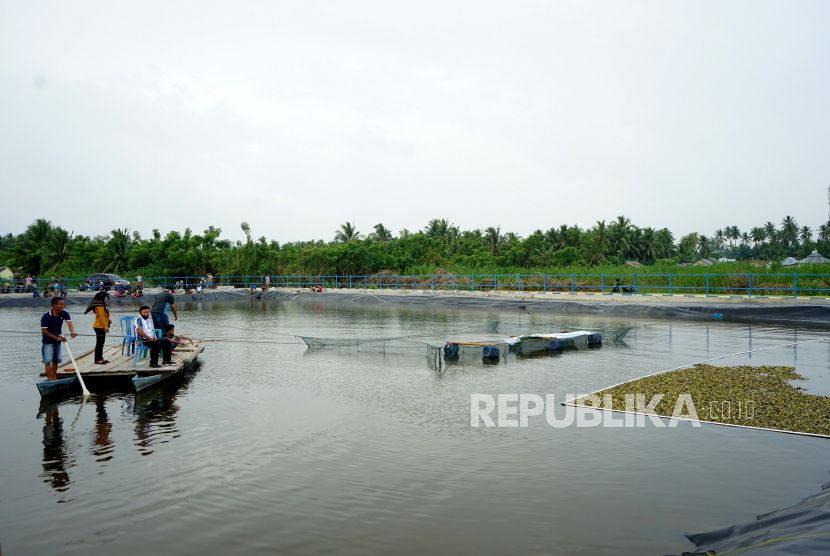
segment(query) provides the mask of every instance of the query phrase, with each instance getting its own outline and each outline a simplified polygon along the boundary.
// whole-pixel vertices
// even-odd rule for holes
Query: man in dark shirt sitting
[[[53,381],[57,379],[57,372],[58,366],[61,361],[61,343],[66,342],[66,338],[61,335],[63,321],[67,322],[72,338],[76,337],[70,316],[64,309],[65,305],[62,297],[54,297],[51,301],[51,310],[41,317],[42,347],[42,360],[45,367],[45,372],[48,380]]]
[[[159,293],[155,296],[154,301],[150,310],[155,328],[164,331],[169,322],[168,316],[165,311],[167,304],[169,304],[174,316],[174,320],[177,320],[177,312],[174,303],[174,296],[172,295],[175,290],[173,286],[165,286],[165,290]]]

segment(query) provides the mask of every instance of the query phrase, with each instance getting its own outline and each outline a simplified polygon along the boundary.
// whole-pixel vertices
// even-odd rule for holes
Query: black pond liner
[[[682,552],[683,555],[707,554],[714,555],[734,554],[739,555],[814,555],[830,553],[830,483],[823,485],[821,493],[810,496],[793,506],[758,516],[756,521],[698,534],[686,534],[687,538],[698,547],[694,552]]]
[[[830,324],[830,305],[809,304],[773,305],[746,303],[691,302],[687,303],[671,302],[661,303],[656,296],[649,303],[620,301],[611,303],[572,299],[561,301],[551,294],[551,299],[511,299],[500,297],[484,297],[422,292],[416,295],[395,295],[366,293],[358,291],[313,293],[283,288],[251,295],[246,290],[226,291],[207,290],[200,294],[176,294],[175,299],[180,302],[197,301],[289,300],[368,305],[423,306],[443,307],[450,309],[516,310],[543,313],[685,318],[692,319],[712,319],[719,314],[723,320],[742,321],[796,322],[800,325],[818,324],[823,325]],[[0,307],[50,307],[49,298],[11,297],[0,299]],[[110,297],[110,304],[142,305],[153,299],[157,291],[147,291],[142,298],[122,298]],[[67,306],[89,303],[90,296],[74,296],[71,292],[66,299]]]

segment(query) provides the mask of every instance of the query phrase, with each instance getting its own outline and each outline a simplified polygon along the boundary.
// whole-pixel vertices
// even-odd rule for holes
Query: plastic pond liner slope
[[[822,486],[822,492],[806,498],[796,505],[758,516],[756,521],[731,526],[709,532],[686,535],[688,539],[698,547],[694,551],[681,553],[688,556],[695,555],[723,556],[729,553],[736,556],[753,555],[775,556],[794,555],[817,555],[830,553],[830,487],[830,482]]]

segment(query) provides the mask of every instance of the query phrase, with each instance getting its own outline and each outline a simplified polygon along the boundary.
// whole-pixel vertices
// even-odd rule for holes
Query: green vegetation
[[[539,230],[525,238],[497,227],[463,231],[445,219],[432,219],[421,232],[400,231],[397,237],[380,223],[365,238],[352,222],[341,225],[330,242],[323,240],[282,244],[262,237],[255,239],[247,222],[240,225],[246,237],[245,243],[219,239],[223,230],[211,227],[201,233],[171,231],[163,238],[157,229],[149,239],[127,229],[112,230],[109,235],[96,237],[76,236],[44,219],[38,219],[19,235],[8,234],[0,239],[0,264],[41,276],[63,274],[68,277],[82,277],[91,272],[111,272],[129,276],[141,273],[148,277],[213,275],[217,276],[294,275],[318,276],[325,275],[499,274],[503,275],[638,274],[639,285],[647,288],[646,274],[779,272],[781,267],[761,268],[744,263],[687,269],[676,266],[705,257],[729,257],[739,261],[760,260],[777,261],[789,255],[800,259],[816,249],[825,255],[830,253],[830,225],[820,226],[817,244],[809,227],[799,228],[792,217],[784,217],[779,229],[771,222],[742,234],[735,225],[716,232],[711,239],[695,232],[677,240],[668,229],[639,228],[622,215],[609,223],[602,221],[588,229],[565,225],[545,231]],[[619,266],[626,261],[637,261],[647,266],[639,269]],[[828,273],[830,267],[812,269],[813,274]],[[601,285],[586,281],[582,285]]]
[[[644,395],[644,407],[656,395],[665,394],[654,409],[654,414],[671,417],[681,394],[690,395],[699,420],[814,434],[830,435],[830,397],[806,394],[801,388],[790,385],[789,381],[801,381],[806,380],[791,367],[752,367],[748,366],[720,367],[700,364],[693,367],[647,377],[629,382],[576,400],[577,405],[605,406],[605,396],[610,395],[613,409],[626,410],[626,396],[630,397],[628,410],[636,412],[636,395]],[[685,406],[680,413],[686,414],[689,408]]]

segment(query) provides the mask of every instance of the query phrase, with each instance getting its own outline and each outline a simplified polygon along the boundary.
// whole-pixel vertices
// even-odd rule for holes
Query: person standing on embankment
[[[51,301],[51,310],[44,314],[41,319],[42,345],[42,358],[47,379],[51,381],[57,380],[57,369],[62,360],[60,352],[62,342],[66,342],[66,338],[61,335],[63,321],[67,322],[72,338],[76,338],[70,315],[64,310],[65,306],[63,298],[55,296]]]
[[[165,308],[169,304],[174,316],[174,320],[177,320],[177,313],[172,292],[175,291],[173,286],[165,286],[165,291],[159,293],[155,296],[151,311],[153,323],[155,328],[164,331],[169,322],[168,316],[165,312]]]
[[[96,318],[93,324],[93,329],[96,335],[95,357],[94,360],[96,364],[105,364],[110,362],[103,359],[103,350],[106,334],[110,333],[110,326],[112,323],[106,303],[110,295],[106,292],[97,292],[89,304],[84,314],[93,311]]]

